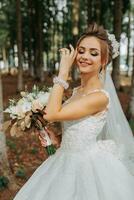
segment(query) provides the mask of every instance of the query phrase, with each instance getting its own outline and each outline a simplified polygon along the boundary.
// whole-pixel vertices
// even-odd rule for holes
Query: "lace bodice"
[[[67,121],[62,122],[62,137],[61,148],[64,149],[69,150],[71,151],[76,150],[76,151],[88,148],[93,145],[96,141],[96,139],[99,134],[103,128],[106,122],[107,113],[110,106],[110,98],[108,93],[103,89],[95,89],[97,90],[90,91],[87,95],[92,93],[95,92],[101,91],[102,92],[108,97],[109,101],[107,106],[106,109],[94,115],[87,116],[80,119],[75,120]],[[70,102],[72,98],[76,91],[76,89],[74,89],[71,98],[70,98],[63,104],[66,104]]]

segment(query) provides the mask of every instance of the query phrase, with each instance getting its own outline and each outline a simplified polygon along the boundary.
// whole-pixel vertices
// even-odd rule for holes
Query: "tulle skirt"
[[[60,147],[55,154],[51,156],[41,164],[28,181],[24,185],[17,194],[13,200],[134,200],[134,176],[131,175],[127,169],[118,158],[111,153],[106,151],[101,151],[96,144],[92,149],[78,152],[74,152],[63,150]]]

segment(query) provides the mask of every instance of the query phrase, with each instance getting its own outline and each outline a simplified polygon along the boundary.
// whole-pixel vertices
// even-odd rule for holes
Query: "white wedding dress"
[[[14,200],[134,200],[134,178],[127,169],[121,161],[118,152],[115,142],[112,140],[97,140],[97,137],[103,128],[106,122],[107,113],[110,105],[110,99],[108,94],[104,89],[100,90],[106,94],[109,99],[109,103],[104,111],[92,116],[89,116],[76,120],[62,122],[63,128],[61,145],[54,155],[51,156],[38,168],[27,182],[17,194]],[[71,98],[65,102],[65,104],[69,102]],[[99,90],[95,90],[91,92],[95,92]]]

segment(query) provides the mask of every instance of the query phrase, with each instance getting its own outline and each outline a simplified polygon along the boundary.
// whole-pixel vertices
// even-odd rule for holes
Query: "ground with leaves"
[[[47,155],[43,148],[40,144],[38,137],[34,134],[32,134],[26,133],[24,137],[15,138],[11,137],[8,130],[6,131],[7,145],[8,157],[12,173],[14,174],[16,182],[18,185],[20,189],[22,186],[28,179],[36,169],[43,161],[47,159]],[[11,98],[18,98],[20,94],[16,93],[17,87],[17,79],[16,75],[14,76],[8,75],[4,75],[3,78],[4,103],[4,105],[5,109],[8,104],[8,99]],[[119,95],[124,111],[126,111],[129,100],[130,83],[130,79],[126,77],[122,77],[121,82],[122,85],[121,90],[123,90],[117,94]],[[16,191],[12,191],[7,188],[1,191],[0,192],[0,200],[12,200],[15,195]],[[32,87],[34,83],[41,85],[36,81],[31,78],[26,74],[25,75],[25,86],[26,84],[29,91]],[[46,80],[47,85],[50,86],[52,85],[52,78],[45,74]],[[61,130],[57,123],[57,127],[53,127],[57,133],[61,131]],[[70,96],[71,92],[71,89],[66,95],[66,96]]]

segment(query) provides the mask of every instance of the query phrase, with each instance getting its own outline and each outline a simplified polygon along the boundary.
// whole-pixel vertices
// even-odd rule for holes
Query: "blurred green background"
[[[36,136],[34,135],[27,135],[27,137],[22,137],[18,139],[10,137],[9,130],[2,129],[2,124],[7,120],[5,116],[3,116],[3,110],[7,107],[9,98],[19,98],[19,92],[23,90],[30,90],[35,83],[41,86],[47,85],[52,86],[52,78],[58,72],[60,57],[58,50],[63,47],[69,47],[70,42],[75,47],[76,41],[82,33],[88,26],[89,23],[95,22],[105,27],[110,33],[114,33],[117,39],[120,43],[120,54],[110,65],[113,80],[123,109],[133,131],[134,131],[134,0],[0,0],[0,200],[11,200],[18,189],[22,186],[35,170],[47,157]],[[70,87],[65,93],[65,97],[69,97],[72,91],[72,87],[76,86],[80,81],[78,72],[74,69],[69,77]],[[59,132],[61,131],[59,123],[55,127],[55,131]]]

